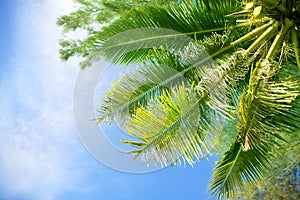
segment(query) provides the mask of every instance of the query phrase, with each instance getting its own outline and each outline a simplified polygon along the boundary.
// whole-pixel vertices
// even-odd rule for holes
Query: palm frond
[[[230,148],[217,163],[215,170],[213,181],[210,186],[210,190],[212,190],[212,195],[217,196],[218,199],[229,199],[234,197],[235,191],[241,190],[243,187],[243,180],[253,181],[257,179],[269,166],[270,168],[269,160],[265,158],[270,156],[267,144],[261,142],[259,148],[252,149],[248,151],[243,151],[241,143],[235,141]]]
[[[107,59],[116,63],[124,63],[129,64],[135,62],[139,60],[143,60],[147,57],[151,57],[152,49],[169,49],[173,51],[177,52],[181,50],[190,43],[194,41],[189,37],[182,33],[168,29],[160,28],[151,27],[145,28],[133,29],[114,35],[104,42],[97,43],[102,46],[99,49],[102,55]]]
[[[202,76],[205,69],[213,67],[208,55],[202,53],[201,47],[197,46],[191,44],[184,48],[183,51],[175,53],[164,50],[158,52],[153,48],[153,55],[146,64],[125,75],[118,81],[114,81],[110,90],[106,94],[106,98],[103,99],[100,109],[98,110],[100,114],[99,118],[99,122],[103,121],[108,122],[125,122],[130,115],[133,114],[138,107],[143,106],[161,94],[162,89],[171,89],[179,85],[184,81],[189,85],[194,84]],[[203,61],[196,66],[190,63],[194,61],[192,57],[186,58],[186,52],[189,47],[193,49],[193,54],[188,53],[195,58],[200,59],[204,56]]]
[[[106,98],[104,98],[100,108],[98,111],[100,114],[99,118],[99,122],[103,121],[111,123],[112,122],[125,122],[130,115],[135,112],[136,108],[145,105],[149,102],[157,97],[161,93],[162,89],[170,89],[175,86],[180,84],[184,79],[180,74],[180,73],[170,67],[166,66],[162,66],[154,64],[150,64],[145,67],[137,69],[122,77],[120,81],[115,81],[112,83],[112,87],[106,94]]]
[[[94,35],[91,40],[95,45],[86,45],[89,46],[94,46],[94,50],[106,57],[111,61],[117,63],[128,64],[143,60],[149,53],[149,49],[154,48],[160,48],[160,44],[164,47],[171,46],[169,47],[187,44],[183,41],[188,39],[182,36],[188,36],[192,39],[201,39],[205,36],[209,36],[214,32],[223,32],[227,26],[235,24],[235,20],[228,20],[223,17],[236,9],[237,2],[232,0],[224,2],[219,0],[210,2],[206,1],[196,2],[198,1],[186,1],[172,7],[168,8],[146,7],[142,9],[136,9],[129,12],[101,31],[98,35]]]
[[[163,166],[173,163],[181,163],[180,158],[185,162],[186,160],[189,164],[193,164],[194,160],[198,160],[210,153],[207,145],[210,141],[206,138],[205,143],[203,140],[203,132],[208,129],[212,130],[208,124],[214,124],[206,115],[212,114],[213,111],[207,106],[198,107],[199,100],[194,92],[187,90],[184,84],[170,91],[164,91],[162,95],[157,98],[157,104],[154,103],[147,106],[139,108],[128,124],[127,129],[128,133],[140,140],[140,142],[135,142],[133,146],[138,147],[138,149],[131,152],[135,154],[135,158],[140,157],[148,162],[150,160]],[[131,145],[132,142],[125,140],[122,141]],[[210,98],[201,99],[202,101],[206,101]],[[203,119],[200,115],[204,115]],[[201,130],[199,133],[199,126]]]
[[[261,67],[257,67],[252,71],[249,83],[248,92],[243,94],[240,99],[239,112],[239,133],[235,143],[230,148],[223,156],[221,160],[217,163],[215,170],[214,179],[210,186],[210,190],[219,198],[232,198],[235,191],[241,190],[243,186],[243,181],[249,181],[254,182],[259,179],[270,166],[271,158],[270,151],[279,144],[279,141],[283,140],[282,136],[299,129],[299,106],[294,106],[294,102],[300,94],[300,82],[297,80],[280,79],[275,81],[275,72],[270,67],[276,68],[276,66],[267,63]]]

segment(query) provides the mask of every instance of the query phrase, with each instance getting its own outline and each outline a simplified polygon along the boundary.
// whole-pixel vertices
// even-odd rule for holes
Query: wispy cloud
[[[65,191],[80,190],[85,193],[89,187],[85,181],[88,175],[88,169],[94,166],[87,159],[73,127],[72,96],[73,86],[78,70],[78,62],[74,60],[65,65],[60,62],[58,52],[58,40],[60,36],[60,30],[55,23],[57,17],[70,11],[73,5],[73,1],[47,0],[38,2],[33,0],[27,1],[20,1],[16,9],[15,20],[15,39],[14,50],[11,54],[10,60],[7,64],[9,68],[5,73],[1,74],[1,82],[0,87],[1,95],[0,108],[1,112],[0,133],[1,137],[0,144],[0,199],[54,199]]]

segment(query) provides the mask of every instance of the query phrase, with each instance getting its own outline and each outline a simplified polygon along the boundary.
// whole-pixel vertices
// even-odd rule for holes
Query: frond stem
[[[270,36],[273,35],[274,31],[279,28],[279,22],[275,22],[272,26],[267,29],[259,38],[257,38],[255,42],[249,47],[248,48],[243,54],[245,56],[246,56],[250,53],[265,40]]]
[[[293,21],[290,20],[286,18],[285,21],[285,22],[279,33],[277,34],[269,50],[265,59],[268,60],[274,57],[276,53],[276,51],[278,47],[283,40],[288,30],[290,30],[290,28],[294,25]]]
[[[299,47],[299,40],[297,31],[294,29],[292,31],[292,40],[294,48],[295,54],[296,59],[298,67],[299,67],[299,71],[300,69],[300,62]]]
[[[273,22],[273,21],[268,22],[270,23],[264,24],[264,25],[259,27],[248,33],[242,37],[238,39],[231,43],[229,44],[235,46],[240,43],[250,39],[256,35],[257,34],[264,30],[266,28],[270,26]]]
[[[237,159],[242,150],[242,146],[240,146],[239,150],[234,160],[235,161],[231,161],[233,162],[231,167],[230,168],[230,169],[225,178],[223,184],[224,185],[227,180],[235,165],[237,161]]]

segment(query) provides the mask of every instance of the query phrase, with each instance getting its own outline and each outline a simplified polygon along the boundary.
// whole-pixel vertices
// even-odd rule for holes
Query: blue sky
[[[8,200],[63,199],[98,199],[105,200],[172,199],[176,200],[187,199],[194,200],[208,198],[207,188],[211,174],[211,170],[214,160],[208,162],[204,160],[196,164],[194,168],[188,167],[171,167],[150,173],[138,174],[124,173],[107,167],[90,155],[83,146],[76,131],[74,122],[72,102],[74,86],[79,70],[77,59],[71,59],[68,63],[63,63],[59,60],[58,49],[58,42],[61,30],[55,25],[56,17],[69,12],[74,8],[71,0],[62,1],[58,0],[20,0],[16,1],[0,0],[0,6],[0,103],[0,132],[1,136],[0,145],[0,199]]]

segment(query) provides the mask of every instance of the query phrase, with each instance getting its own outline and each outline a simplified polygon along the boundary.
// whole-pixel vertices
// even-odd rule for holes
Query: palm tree
[[[99,122],[119,123],[125,126],[129,134],[135,137],[136,141],[122,140],[136,149],[128,153],[160,165],[187,163],[191,164],[212,153],[221,153],[222,157],[216,164],[210,190],[219,199],[232,198],[242,189],[245,182],[255,183],[271,169],[273,156],[277,149],[287,145],[287,138],[293,135],[298,138],[300,126],[300,84],[299,79],[300,59],[299,54],[300,0],[256,0],[250,1],[224,0],[190,0],[168,8],[148,7],[133,10],[125,14],[100,32],[91,41],[92,53],[98,54],[115,63],[128,65],[134,63],[142,65],[138,70],[124,76],[120,81],[114,82],[99,109]]]

